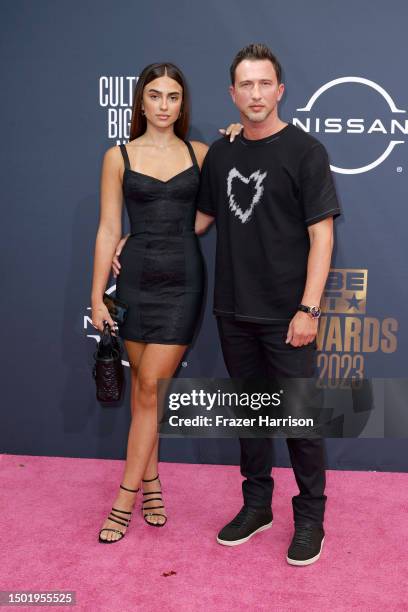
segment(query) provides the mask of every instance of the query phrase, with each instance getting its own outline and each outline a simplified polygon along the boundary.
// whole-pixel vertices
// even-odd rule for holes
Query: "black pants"
[[[266,378],[275,376],[307,378],[316,375],[316,342],[302,347],[295,347],[285,343],[288,327],[287,323],[267,324],[237,321],[226,317],[217,317],[217,322],[224,360],[229,374],[231,378]],[[300,493],[292,498],[294,518],[295,523],[308,522],[323,524],[326,499],[325,490],[325,452],[324,439],[288,438],[286,440],[295,477]],[[271,505],[274,482],[271,476],[273,438],[240,438],[241,452],[240,467],[244,479],[242,487],[245,506],[267,507]]]

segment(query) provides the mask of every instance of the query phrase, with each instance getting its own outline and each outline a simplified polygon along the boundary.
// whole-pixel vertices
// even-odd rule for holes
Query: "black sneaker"
[[[271,508],[260,508],[244,506],[231,522],[226,525],[219,533],[217,538],[217,542],[223,545],[229,546],[233,546],[241,544],[247,541],[256,533],[262,531],[271,527],[273,521]]]
[[[324,530],[322,526],[310,523],[295,525],[295,532],[291,543],[289,547],[287,557],[286,559],[289,564],[301,566],[313,563],[319,559],[324,541]]]

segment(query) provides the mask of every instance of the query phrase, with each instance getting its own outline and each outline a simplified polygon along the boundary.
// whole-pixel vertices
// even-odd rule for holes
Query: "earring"
[[[144,115],[145,115],[145,112],[143,108],[141,110],[141,114]]]

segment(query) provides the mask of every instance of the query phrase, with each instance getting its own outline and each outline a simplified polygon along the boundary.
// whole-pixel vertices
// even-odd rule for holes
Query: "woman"
[[[129,305],[128,316],[118,332],[124,341],[131,370],[131,423],[128,438],[127,455],[122,482],[111,512],[99,532],[99,542],[111,543],[123,538],[129,523],[140,482],[143,488],[142,510],[145,521],[151,526],[162,527],[166,521],[158,469],[158,450],[156,382],[158,378],[171,378],[192,339],[202,304],[204,275],[202,257],[196,234],[205,231],[212,219],[195,210],[195,200],[199,185],[199,172],[208,148],[203,142],[185,140],[189,125],[189,95],[185,78],[175,64],[150,64],[142,72],[135,87],[129,144],[108,148],[103,161],[101,183],[101,214],[96,240],[92,292],[92,324],[101,331],[106,320],[113,329],[115,324],[103,302],[103,295],[108,281],[111,263],[121,234],[121,208],[124,195],[131,226],[131,233],[120,256],[121,272],[116,288],[116,296]]]

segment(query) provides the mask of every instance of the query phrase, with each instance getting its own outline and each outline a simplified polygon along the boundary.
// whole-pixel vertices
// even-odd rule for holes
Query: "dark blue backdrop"
[[[229,66],[236,51],[250,42],[266,42],[283,62],[286,93],[280,109],[281,118],[301,125],[322,140],[328,148],[344,213],[336,228],[336,245],[320,337],[320,366],[344,376],[348,367],[369,376],[405,377],[408,335],[404,315],[407,301],[406,230],[406,134],[407,82],[405,75],[407,4],[403,1],[330,2],[215,0],[142,3],[123,0],[115,5],[105,0],[79,2],[21,1],[3,3],[1,27],[2,111],[3,124],[1,150],[3,224],[2,259],[3,264],[2,321],[4,344],[1,451],[10,453],[84,457],[124,458],[129,420],[129,386],[121,409],[105,410],[97,403],[90,373],[96,340],[89,318],[93,252],[99,212],[99,179],[103,153],[110,145],[127,141],[131,99],[137,73],[149,62],[169,60],[179,64],[191,85],[193,107],[191,138],[211,142],[218,137],[217,129],[239,118],[228,94]],[[328,440],[328,463],[330,468],[408,470],[405,440]],[[179,375],[191,377],[226,376],[211,310],[214,230],[201,240],[209,275],[207,306],[198,339],[186,357]],[[161,440],[162,460],[236,464],[239,455],[236,440],[172,440]],[[276,465],[290,465],[283,440],[276,443]]]

